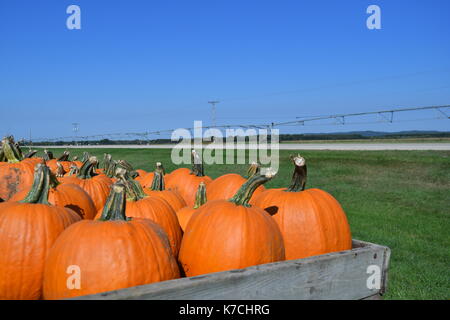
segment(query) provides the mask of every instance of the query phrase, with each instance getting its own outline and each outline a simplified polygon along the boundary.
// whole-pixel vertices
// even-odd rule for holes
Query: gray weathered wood
[[[389,265],[390,249],[386,247],[370,243],[354,240],[352,250],[338,252],[302,259],[286,261],[254,266],[243,269],[239,269],[161,282],[76,298],[75,299],[176,299],[198,300],[229,299],[235,300],[244,299],[252,300],[277,299],[289,300],[296,299],[359,299],[372,298],[385,292],[387,285],[387,274]],[[368,289],[367,280],[370,275],[366,272],[369,265],[377,265],[381,271],[381,289]]]

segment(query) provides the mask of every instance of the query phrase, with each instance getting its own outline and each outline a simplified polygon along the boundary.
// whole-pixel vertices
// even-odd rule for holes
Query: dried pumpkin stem
[[[23,203],[44,204],[49,204],[48,200],[48,196],[51,183],[51,174],[50,169],[45,165],[40,163],[35,166],[34,173],[34,178],[33,183],[31,189],[25,198],[19,202]]]
[[[91,158],[90,154],[86,151],[84,153],[83,151],[83,156],[81,160],[82,163],[83,161],[83,163]]]
[[[195,174],[196,176],[201,177],[205,176],[204,172],[204,168],[203,164],[202,159],[198,153],[194,150],[192,150],[191,157],[192,165],[191,174]]]
[[[126,191],[127,200],[133,201],[137,201],[146,198],[147,196],[139,183],[132,178],[124,168],[123,168],[118,167],[116,171],[116,176],[122,184],[124,184]]]
[[[22,157],[25,159],[32,158],[35,154],[36,156],[37,150],[31,150]]]
[[[305,190],[307,175],[307,169],[306,162],[304,158],[298,155],[299,156],[291,156],[291,160],[293,161],[295,168],[293,173],[291,182],[290,186],[285,190],[288,192],[297,192]]]
[[[248,169],[247,172],[247,177],[248,179],[258,174],[260,174],[260,165],[256,162],[252,162],[252,163]]]
[[[98,161],[96,157],[94,156],[92,157],[91,157],[87,160],[83,162],[83,164],[80,169],[78,174],[77,175],[78,178],[83,179],[89,179],[96,175],[94,172],[94,168],[98,163]]]
[[[60,161],[68,161],[70,153],[68,152],[70,151],[64,151],[62,155],[55,160]]]
[[[261,185],[265,183],[273,178],[275,174],[270,170],[268,170],[265,175],[256,175],[249,179],[245,182],[233,197],[229,200],[237,205],[250,206],[248,202],[249,202],[255,190]]]
[[[160,162],[156,162],[155,172],[156,171],[157,171],[161,173],[163,175],[167,174],[166,173],[165,169],[162,163]]]
[[[43,158],[46,162],[47,161],[54,159],[53,153],[50,151],[46,149],[44,149],[44,154]]]
[[[104,221],[126,221],[130,219],[126,217],[125,211],[126,207],[126,189],[125,185],[121,182],[117,182],[111,186],[111,190],[100,217],[99,220]]]
[[[155,191],[164,191],[165,189],[165,185],[164,178],[162,173],[156,170],[154,171],[154,175],[151,186],[150,185],[150,190]]]
[[[200,183],[196,193],[194,205],[194,209],[198,209],[201,206],[207,202],[206,189],[206,184],[202,181]]]
[[[80,170],[75,164],[71,164],[70,166],[70,170],[69,171],[68,176],[78,175],[80,171]]]
[[[2,148],[4,156],[5,159],[10,163],[16,163],[21,161],[22,159],[21,151],[20,150],[14,142],[13,138],[11,137],[5,137],[2,141]]]
[[[65,177],[63,176],[67,173],[64,168],[62,164],[60,163],[62,162],[57,161],[56,163],[57,167],[56,172],[56,177]]]

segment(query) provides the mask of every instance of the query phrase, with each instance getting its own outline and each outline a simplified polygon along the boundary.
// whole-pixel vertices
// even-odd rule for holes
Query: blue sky
[[[157,1],[49,0],[34,1],[1,0],[0,8],[0,135],[13,134],[18,138],[28,137],[31,132],[33,138],[68,136],[73,135],[71,123],[80,122],[79,135],[122,132],[139,132],[192,126],[194,120],[203,120],[205,124],[211,124],[211,113],[207,100],[218,99],[217,124],[291,121],[297,116],[308,116],[371,111],[402,107],[450,104],[450,1],[318,0],[314,1],[260,0]],[[343,126],[319,125],[282,128],[282,132],[328,132],[362,130],[398,131],[403,130],[450,130],[450,120],[430,120]],[[66,25],[66,7],[76,3],[81,9],[81,30],[67,30]],[[366,26],[366,8],[372,4],[380,5],[382,30],[369,30]],[[428,112],[399,116],[404,120],[436,117],[438,113]],[[356,121],[378,120],[374,117]]]

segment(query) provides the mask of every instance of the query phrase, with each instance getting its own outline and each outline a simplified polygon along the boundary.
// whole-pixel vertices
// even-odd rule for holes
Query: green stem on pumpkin
[[[75,164],[71,164],[70,166],[70,170],[69,171],[68,176],[72,176],[76,175],[75,176],[79,174],[80,170]]]
[[[83,179],[89,179],[96,175],[94,172],[94,168],[97,163],[98,165],[98,161],[96,157],[94,155],[87,160],[83,162],[83,164],[80,169],[78,174],[77,175],[78,178]]]
[[[192,165],[191,174],[195,174],[196,176],[201,177],[205,176],[204,172],[204,168],[202,160],[199,154],[194,150],[192,150],[191,157]]]
[[[37,152],[37,150],[31,150],[22,157],[25,159],[32,158]]]
[[[290,186],[285,190],[288,192],[296,192],[303,191],[305,188],[307,176],[307,168],[305,159],[299,155],[297,156],[291,156],[291,160],[293,161],[295,168],[293,173],[291,182]]]
[[[13,137],[4,137],[2,141],[2,149],[4,157],[9,163],[16,163],[21,161],[22,159],[20,148],[18,149],[16,143],[15,145]]]
[[[70,152],[66,150],[67,151],[64,151],[62,155],[55,160],[59,161],[68,161],[70,153]]]
[[[256,162],[252,162],[252,163],[248,169],[247,172],[247,179],[248,179],[258,174],[260,174],[260,165]]]
[[[91,158],[90,154],[86,151],[84,153],[83,151],[83,156],[81,160],[82,163],[83,161],[83,163]]]
[[[111,154],[106,154],[105,152],[103,159],[103,165],[104,173],[108,172],[108,170],[112,160],[112,158]]]
[[[51,185],[51,174],[50,170],[45,164],[40,163],[35,166],[34,173],[34,178],[33,183],[31,189],[27,195],[24,199],[19,202],[21,203],[44,204],[49,204],[48,200],[48,196]]]
[[[64,168],[61,163],[62,162],[57,161],[56,163],[57,167],[56,172],[56,177],[65,177],[63,176],[67,173],[66,172]]]
[[[206,189],[206,184],[202,181],[200,183],[196,193],[194,205],[194,209],[198,209],[201,206],[207,202]]]
[[[255,190],[261,185],[272,179],[276,175],[272,170],[268,169],[265,175],[259,174],[254,176],[246,181],[229,201],[230,201],[238,205],[249,206],[249,202]]]
[[[116,171],[116,175],[115,175],[120,182],[124,184],[125,188],[126,188],[127,200],[133,201],[137,201],[145,198],[148,197],[145,193],[142,187],[139,182],[135,181],[124,168],[119,167]]]
[[[43,158],[46,162],[47,161],[54,159],[53,153],[52,152],[47,150],[48,149],[44,149],[44,154]]]
[[[154,175],[152,183],[150,187],[150,190],[155,191],[163,191],[165,190],[165,186],[163,174],[160,171],[156,170],[154,171]]]
[[[125,213],[126,205],[126,189],[125,185],[121,182],[117,182],[111,186],[110,193],[107,199],[99,220],[102,221],[126,221],[131,219],[127,218]]]

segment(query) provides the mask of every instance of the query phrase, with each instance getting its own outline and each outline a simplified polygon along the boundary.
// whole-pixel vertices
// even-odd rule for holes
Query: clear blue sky
[[[288,121],[301,116],[382,110],[386,108],[450,104],[450,0],[345,1],[257,0],[177,0],[113,0],[43,0],[37,1],[1,0],[0,8],[0,135],[13,134],[18,138],[28,137],[30,129],[33,137],[52,137],[73,135],[71,122],[80,122],[80,135],[121,132],[134,132],[192,126],[194,119],[210,124],[211,114],[207,100],[218,99],[217,124]],[[283,132],[327,132],[361,130],[377,130],[392,131],[419,129],[450,130],[450,120],[365,125],[288,127]],[[381,30],[366,29],[367,8],[371,3],[381,6]],[[67,8],[71,3],[81,7],[81,30],[66,29]],[[413,115],[411,119],[437,116],[432,113]]]

